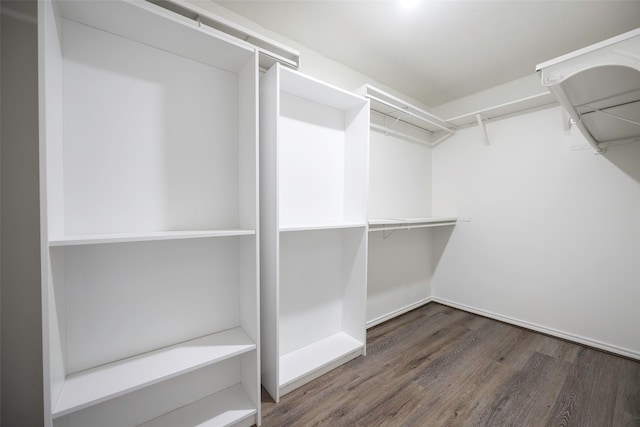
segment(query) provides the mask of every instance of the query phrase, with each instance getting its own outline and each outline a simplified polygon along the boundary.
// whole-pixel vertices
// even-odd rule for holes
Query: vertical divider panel
[[[368,184],[369,170],[369,113],[368,102],[366,107],[351,108],[345,112],[345,174],[344,181],[345,185],[344,198],[344,221],[350,223],[366,223],[367,217]]]
[[[239,194],[238,219],[240,228],[256,230],[256,235],[241,238],[240,255],[240,308],[241,312],[240,321],[241,327],[257,343],[257,350],[242,357],[242,382],[257,410],[257,422],[259,426],[261,417],[260,401],[260,297],[259,276],[260,272],[259,231],[259,188],[258,173],[259,169],[258,134],[259,130],[258,121],[258,53],[254,51],[253,60],[247,63],[239,75],[239,130]]]
[[[41,241],[43,328],[43,348],[44,358],[43,369],[45,408],[45,415],[49,413],[62,390],[66,374],[65,365],[65,350],[66,346],[64,304],[56,304],[60,299],[64,299],[63,290],[55,287],[54,276],[59,275],[60,264],[54,264],[48,245],[48,239],[50,235],[58,236],[64,234],[64,210],[62,146],[63,131],[62,102],[62,73],[61,18],[57,9],[49,2],[38,2],[38,34],[39,98],[40,153]],[[51,420],[45,417],[45,426],[51,426]]]
[[[367,241],[368,235],[366,227],[345,230],[343,237],[343,252],[348,255],[343,266],[343,294],[342,317],[343,331],[366,344],[366,330],[361,326],[364,324],[366,315],[366,287],[362,286],[362,282],[366,284],[367,274]]]
[[[274,400],[279,401],[279,353],[278,348],[279,336],[278,332],[279,294],[278,286],[279,274],[279,234],[278,207],[278,177],[277,166],[278,152],[277,147],[279,104],[279,67],[273,67],[261,77],[260,92],[260,239],[261,258],[260,277],[261,290],[260,294],[261,304],[261,345],[262,383]]]

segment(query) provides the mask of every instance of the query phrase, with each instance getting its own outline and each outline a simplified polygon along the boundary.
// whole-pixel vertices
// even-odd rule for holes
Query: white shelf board
[[[61,1],[56,3],[60,10],[62,17],[129,39],[206,64],[232,72],[239,72],[254,54],[255,50],[251,45],[202,27],[198,22],[188,20],[161,7],[150,2],[122,1]]]
[[[544,90],[536,94],[512,101],[466,113],[453,117],[447,119],[447,122],[458,127],[473,125],[477,124],[477,115],[481,116],[482,120],[491,120],[505,118],[512,115],[534,110],[540,108],[556,105],[556,101],[552,93],[546,90]]]
[[[78,235],[72,235],[59,238],[53,238],[49,240],[49,246],[61,246],[84,245],[114,243],[168,240],[202,238],[250,235],[255,235],[255,230],[228,229],[222,230],[177,231],[130,233],[94,234]]]
[[[191,371],[256,349],[256,345],[240,327],[199,338],[151,352],[118,361],[67,376],[52,413],[53,417],[57,418],[79,410]]]
[[[319,230],[339,229],[354,228],[366,227],[366,223],[344,223],[342,224],[321,224],[315,225],[293,226],[286,226],[280,228],[280,232],[310,231]]]
[[[366,84],[360,90],[366,98],[370,99],[370,109],[384,116],[387,116],[422,130],[430,134],[441,131],[451,134],[455,133],[455,126],[440,118],[408,102],[370,85]]]
[[[640,141],[640,110],[632,105],[640,100],[640,88],[638,81],[640,70],[640,28],[537,65],[536,69],[540,76],[542,84],[551,91],[570,116],[571,120],[597,152],[602,152],[608,146]]]
[[[309,345],[280,357],[280,375],[279,382],[281,388],[311,373],[328,365],[344,356],[357,350],[363,348],[364,344],[344,332],[339,332],[335,334]]]
[[[207,427],[230,426],[257,414],[257,409],[240,383],[197,401],[142,424],[140,427],[179,427],[190,426]]]
[[[594,44],[541,63],[536,66],[536,71],[540,71],[545,68],[551,67],[592,53],[597,51],[628,40],[634,37],[640,36],[640,28],[638,28],[633,30]]]
[[[423,218],[389,218],[369,219],[369,232],[378,231],[387,231],[399,229],[405,229],[431,227],[455,225],[457,221],[457,217],[425,217]]]
[[[369,225],[393,225],[404,224],[427,223],[433,223],[454,222],[458,221],[456,217],[424,217],[420,218],[416,217],[406,218],[383,218],[369,219]]]
[[[337,87],[285,67],[280,67],[280,73],[281,77],[280,84],[281,91],[333,108],[346,111],[359,108],[368,107],[368,100],[363,97],[356,94]]]

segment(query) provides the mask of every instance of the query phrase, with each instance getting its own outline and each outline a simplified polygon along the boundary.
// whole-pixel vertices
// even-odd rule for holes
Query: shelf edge
[[[118,243],[143,242],[148,241],[177,240],[200,238],[231,237],[237,236],[252,235],[256,234],[255,230],[230,230],[194,231],[176,231],[140,233],[102,234],[66,236],[65,237],[49,239],[48,245],[51,247],[87,245]]]
[[[256,350],[257,346],[241,328],[235,328],[191,340],[171,346],[107,364],[69,375],[65,380],[60,396],[52,409],[52,417],[56,419],[127,394],[193,371]],[[129,367],[143,359],[167,355],[173,350],[177,350],[205,340],[224,335],[238,334],[238,337],[247,342],[235,345],[243,347],[224,354],[177,369],[167,371],[147,380],[141,380],[128,385],[121,386],[116,390],[102,392],[95,396],[73,404],[68,403],[59,408],[60,402],[65,394],[69,394],[68,387],[72,380],[83,380],[91,384],[91,380],[87,381],[88,375],[92,374],[101,373],[110,368],[114,369],[117,365]],[[103,382],[98,377],[96,382]],[[82,386],[72,386],[76,388],[82,388]]]

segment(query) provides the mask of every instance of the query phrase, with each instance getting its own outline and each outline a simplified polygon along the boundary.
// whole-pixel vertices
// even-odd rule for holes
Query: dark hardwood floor
[[[263,426],[531,426],[607,426],[640,427],[640,363],[434,303],[429,304],[368,330],[367,356],[356,359],[283,397],[277,405],[263,389]]]

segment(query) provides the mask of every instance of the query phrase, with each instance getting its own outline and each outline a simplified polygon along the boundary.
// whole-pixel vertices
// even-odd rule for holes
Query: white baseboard
[[[640,353],[635,351],[630,350],[576,335],[532,323],[507,316],[505,316],[445,299],[437,297],[433,297],[428,300],[451,307],[483,316],[521,327],[539,332],[569,341],[588,346],[633,359],[640,360]]]
[[[426,304],[434,300],[430,297],[418,301],[389,313],[366,322],[366,328],[368,329],[379,324],[403,314]]]

